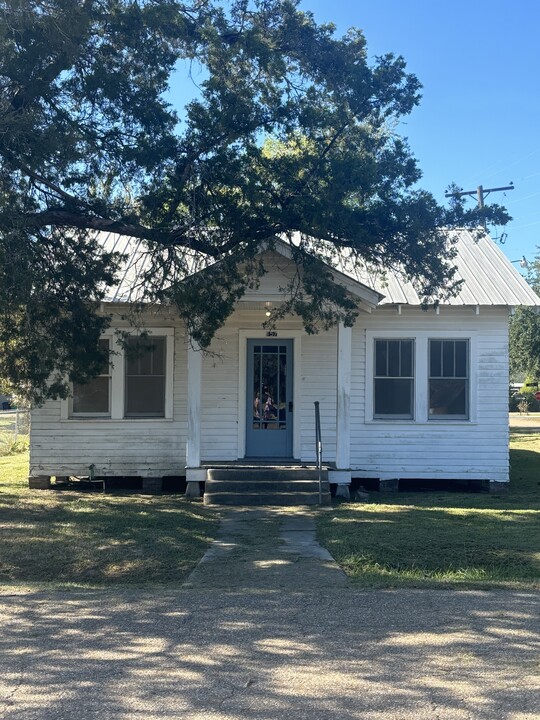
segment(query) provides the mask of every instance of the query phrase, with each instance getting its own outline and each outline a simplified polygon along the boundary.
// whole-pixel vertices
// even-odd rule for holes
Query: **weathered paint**
[[[369,313],[361,313],[353,330],[336,329],[307,336],[297,318],[289,318],[277,324],[278,337],[293,337],[295,350],[294,456],[305,463],[315,461],[314,401],[320,402],[324,460],[352,470],[353,476],[363,477],[477,479],[508,482],[508,427],[507,404],[508,370],[508,308],[483,306],[480,315],[471,307],[441,307],[439,315],[403,304],[400,315],[393,306],[382,306]],[[148,316],[147,326],[174,329],[173,375],[170,418],[162,419],[70,419],[66,403],[53,400],[32,412],[30,474],[38,476],[88,475],[90,465],[95,465],[95,475],[156,477],[163,475],[185,475],[186,464],[243,458],[245,431],[245,374],[241,377],[246,338],[265,337],[265,306],[252,297],[240,305],[216,336],[208,354],[202,356],[189,350],[184,328],[169,308]],[[416,387],[416,412],[414,421],[373,421],[368,409],[374,379],[369,371],[370,339],[386,333],[418,338],[418,348],[430,337],[470,337],[474,349],[471,382],[473,386],[471,419],[466,421],[435,421],[421,416],[427,397],[427,355],[423,351],[418,356]],[[265,292],[283,286],[283,267],[265,276]],[[113,323],[124,328],[120,310]]]

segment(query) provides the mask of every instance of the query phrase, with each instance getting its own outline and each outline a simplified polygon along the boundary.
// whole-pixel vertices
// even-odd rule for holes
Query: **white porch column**
[[[336,471],[329,472],[329,480],[336,483],[340,486],[348,486],[351,481],[350,458],[350,445],[351,439],[350,416],[351,380],[352,348],[352,328],[346,327],[340,322],[337,333],[337,391],[336,414]],[[348,487],[338,488],[339,494],[348,495]]]
[[[187,421],[186,464],[187,495],[196,497],[200,495],[198,482],[206,480],[206,470],[200,467],[201,463],[201,423],[200,419],[201,409],[202,363],[203,359],[202,352],[193,342],[189,342],[187,356],[187,410],[188,414]]]

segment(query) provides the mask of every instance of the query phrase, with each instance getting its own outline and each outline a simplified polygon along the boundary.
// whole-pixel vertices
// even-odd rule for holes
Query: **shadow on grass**
[[[102,495],[41,491],[33,494],[27,493],[0,493],[0,526],[2,530],[2,542],[0,546],[0,581],[14,583],[37,582],[53,582],[83,584],[135,584],[180,582],[201,558],[218,525],[213,513],[199,504],[192,504],[178,496]]]

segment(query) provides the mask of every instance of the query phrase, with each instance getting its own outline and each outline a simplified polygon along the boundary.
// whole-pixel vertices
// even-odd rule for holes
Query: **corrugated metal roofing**
[[[516,306],[521,305],[540,306],[540,299],[513,265],[489,236],[485,235],[477,240],[468,230],[459,230],[457,234],[456,250],[457,254],[453,262],[457,269],[455,279],[463,281],[458,294],[441,302],[442,305],[469,306]],[[380,272],[364,269],[355,271],[345,260],[340,268],[341,271],[385,295],[380,304],[396,304],[421,305],[421,300],[412,283],[399,273],[394,271]]]
[[[468,230],[457,231],[456,256],[453,262],[457,268],[456,279],[463,280],[459,293],[454,297],[441,301],[441,305],[465,306],[540,306],[540,299],[517,270],[490,237],[486,235],[477,240]],[[143,242],[134,238],[111,233],[100,233],[100,239],[107,250],[122,253],[126,258],[121,270],[119,283],[107,293],[106,300],[110,302],[125,302],[136,301],[141,295],[141,276],[148,267],[149,259]],[[421,300],[412,283],[401,274],[390,270],[383,272],[353,266],[344,256],[336,269],[357,282],[383,295],[380,304],[421,305]],[[189,260],[190,269],[193,273],[203,270],[214,262],[193,253]]]
[[[117,252],[125,257],[118,274],[119,280],[117,285],[108,289],[105,298],[105,302],[137,302],[142,296],[142,285],[143,279],[150,266],[150,258],[144,241],[133,237],[111,233],[100,232],[99,238],[102,245],[107,252]],[[210,266],[214,262],[194,252],[186,251],[187,261],[192,274]]]

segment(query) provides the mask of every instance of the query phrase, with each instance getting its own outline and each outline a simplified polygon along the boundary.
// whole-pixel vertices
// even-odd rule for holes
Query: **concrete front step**
[[[316,505],[319,500],[319,472],[312,467],[286,466],[242,466],[208,468],[205,486],[204,503],[215,505],[280,505]],[[327,468],[321,474],[323,503],[330,504],[330,495]]]
[[[295,492],[318,492],[319,488],[319,481],[307,480],[286,480],[278,481],[256,480],[229,479],[227,480],[207,480],[206,485],[206,492],[213,492],[250,493]],[[329,484],[327,479],[321,482],[323,492],[329,492]]]
[[[238,481],[255,481],[282,482],[288,480],[318,481],[318,469],[299,467],[280,467],[232,466],[234,467],[220,468],[211,467],[207,469],[207,481],[214,481],[231,480]],[[326,468],[322,470],[321,476],[323,480],[328,480],[328,472]]]
[[[317,505],[319,501],[318,493],[310,492],[258,492],[254,493],[214,492],[205,491],[204,500],[204,505],[227,505],[250,506],[292,506]],[[331,500],[329,492],[323,492],[322,499],[322,503],[326,505],[330,504]]]

